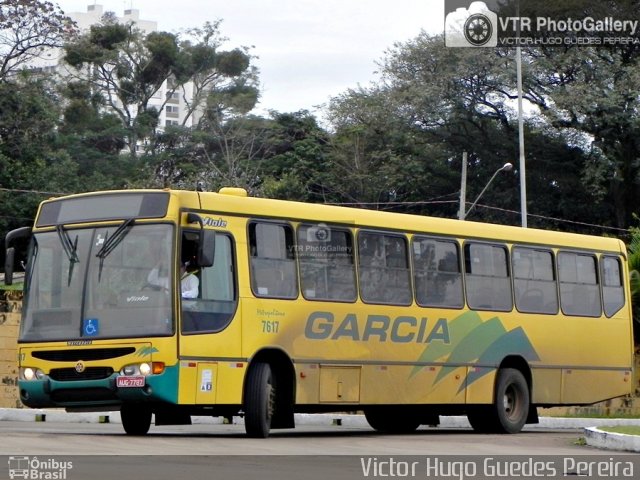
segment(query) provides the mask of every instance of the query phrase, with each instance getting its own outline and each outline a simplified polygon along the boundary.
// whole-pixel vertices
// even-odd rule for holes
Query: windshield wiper
[[[98,281],[100,281],[103,267],[104,259],[119,245],[129,232],[135,221],[135,218],[129,218],[120,225],[111,236],[107,234],[103,245],[96,255],[100,260],[98,277]]]
[[[72,277],[75,264],[79,262],[79,257],[78,259],[77,252],[78,236],[76,235],[74,243],[72,242],[67,230],[61,225],[57,225],[56,230],[60,240],[62,247],[68,258],[69,262],[68,282],[68,286],[70,285]]]

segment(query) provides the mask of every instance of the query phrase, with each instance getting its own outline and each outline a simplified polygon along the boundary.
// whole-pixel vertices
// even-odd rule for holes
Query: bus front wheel
[[[252,366],[248,373],[246,387],[244,404],[245,416],[245,428],[247,435],[256,438],[264,438],[268,437],[271,426],[271,422],[276,406],[276,390],[275,379],[269,363],[259,362]]]
[[[492,405],[484,407],[478,407],[468,413],[468,418],[471,425],[477,432],[514,433],[520,432],[527,420],[530,404],[530,394],[527,382],[523,374],[518,369],[507,368],[498,370],[495,391],[495,399]]]
[[[147,434],[151,425],[152,413],[151,409],[147,406],[143,404],[123,404],[120,411],[121,419],[125,432],[129,435],[139,436]]]

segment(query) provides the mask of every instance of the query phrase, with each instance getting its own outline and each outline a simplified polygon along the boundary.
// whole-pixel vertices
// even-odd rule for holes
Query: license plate
[[[145,376],[118,376],[116,380],[116,384],[118,388],[128,388],[141,387],[145,386]]]

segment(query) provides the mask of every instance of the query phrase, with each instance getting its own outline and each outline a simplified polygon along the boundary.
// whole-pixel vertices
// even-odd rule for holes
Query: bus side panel
[[[561,401],[561,394],[562,376],[561,369],[553,368],[555,369],[532,368],[532,404],[559,404]]]
[[[243,398],[243,386],[248,364],[245,362],[229,361],[218,362],[217,377],[215,384],[217,390],[216,397],[217,404],[238,405],[242,404]]]
[[[298,363],[295,365],[296,369],[297,388],[296,389],[296,404],[315,404],[319,402],[320,395],[319,391],[320,383],[320,369],[318,364],[304,364]]]
[[[615,397],[624,395],[629,393],[632,382],[632,376],[629,371],[621,371],[578,369],[563,369],[562,374],[562,394],[561,403],[568,404],[589,404]],[[593,387],[597,384],[597,388]]]
[[[487,373],[486,373],[481,377],[466,386],[466,404],[489,404],[493,402],[495,380],[497,369],[492,369]],[[476,367],[467,367],[467,378],[471,378],[476,371]]]
[[[376,365],[368,365],[363,368],[361,403],[366,404],[463,404],[465,400],[465,391],[464,386],[466,367],[457,367],[447,375],[439,377],[443,367],[435,366],[424,366],[420,367],[408,366]]]

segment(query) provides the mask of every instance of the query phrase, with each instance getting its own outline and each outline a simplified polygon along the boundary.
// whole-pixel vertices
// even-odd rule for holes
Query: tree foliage
[[[0,164],[12,174],[0,174],[0,183],[27,190],[66,191],[149,186],[216,189],[226,185],[246,187],[253,194],[315,202],[345,203],[356,206],[450,217],[458,216],[462,151],[468,152],[467,207],[475,200],[493,174],[507,161],[516,167],[497,176],[468,219],[519,225],[520,201],[514,51],[502,49],[446,49],[442,36],[422,34],[389,50],[379,63],[380,79],[367,87],[351,89],[333,99],[325,113],[325,125],[311,112],[271,112],[267,117],[254,114],[259,100],[259,75],[248,48],[225,49],[219,21],[179,33],[141,32],[132,24],[119,24],[113,15],[105,15],[103,22],[65,44],[65,58],[77,75],[72,79],[42,81],[32,74],[13,78],[2,99]],[[537,48],[524,51],[525,133],[529,226],[600,233],[593,225],[628,227],[640,196],[638,105],[640,86],[637,48],[621,46],[614,48]],[[157,124],[168,97],[178,98],[186,112],[180,125]],[[9,200],[9,211],[17,217],[32,217],[38,196],[28,201]],[[632,8],[637,2],[628,1],[615,8]],[[4,2],[10,6],[35,2]],[[157,102],[160,90],[168,94]]]
[[[76,32],[74,23],[64,13],[60,8],[48,1],[34,0],[3,0],[0,4],[0,82],[3,82],[36,59],[47,49],[62,46],[64,40],[69,38]]]

